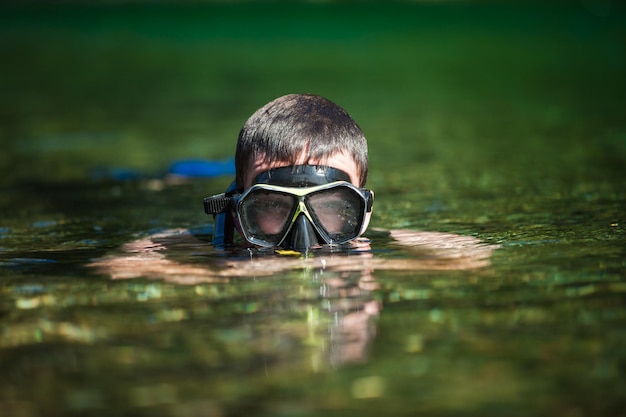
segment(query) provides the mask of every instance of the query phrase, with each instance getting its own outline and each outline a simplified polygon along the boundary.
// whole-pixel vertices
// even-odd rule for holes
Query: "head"
[[[367,143],[362,131],[345,110],[329,100],[315,95],[291,94],[276,99],[256,111],[247,121],[240,132],[235,156],[236,176],[234,191],[237,195],[229,204],[235,227],[248,241],[265,246],[274,245],[302,250],[318,244],[339,241],[354,238],[364,231],[369,220],[373,196],[369,191],[360,189],[365,185],[368,168]],[[333,234],[332,229],[337,227],[330,218],[319,213],[338,207],[337,202],[342,202],[343,208],[336,208],[334,217],[341,217],[345,228],[353,227],[350,232],[343,231]],[[254,238],[274,228],[281,231],[283,240],[273,237],[260,240]],[[250,233],[251,225],[258,226],[256,233]],[[354,215],[349,218],[343,214],[346,210]],[[285,209],[278,207],[282,197]],[[246,219],[255,219],[246,224]],[[354,227],[357,222],[362,228]]]
[[[303,94],[291,94],[277,98],[256,111],[245,123],[239,135],[235,157],[237,189],[243,190],[249,187],[256,176],[267,169],[295,165],[328,165],[346,171],[352,177],[355,186],[364,187],[368,170],[367,142],[360,128],[343,108],[320,96]]]

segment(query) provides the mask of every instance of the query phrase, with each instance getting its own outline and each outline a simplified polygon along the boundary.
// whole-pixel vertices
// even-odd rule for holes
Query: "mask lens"
[[[360,231],[363,221],[364,211],[364,199],[357,191],[345,186],[340,186],[320,191],[309,195],[307,199],[308,206],[317,223],[322,226],[329,236],[334,241],[342,241],[349,240],[356,237]]]
[[[257,189],[250,192],[244,199],[239,202],[238,210],[240,222],[242,227],[250,237],[273,244],[278,244],[284,235],[290,225],[294,210],[297,204],[297,199],[293,196],[274,191],[269,191],[261,189]]]

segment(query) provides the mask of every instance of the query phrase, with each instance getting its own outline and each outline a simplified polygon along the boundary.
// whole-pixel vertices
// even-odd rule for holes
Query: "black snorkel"
[[[215,196],[209,197],[204,199],[204,206],[206,214],[213,214],[214,220],[213,238],[211,242],[213,246],[220,247],[227,246],[233,244],[234,232],[234,223],[232,215],[229,209],[232,195],[236,192],[236,184],[234,181],[228,188],[226,192]]]

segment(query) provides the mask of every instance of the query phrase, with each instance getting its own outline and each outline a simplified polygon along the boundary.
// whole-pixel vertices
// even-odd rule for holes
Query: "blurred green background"
[[[478,177],[486,164],[495,173],[523,172],[539,166],[544,171],[568,169],[577,177],[587,164],[621,164],[624,148],[624,13],[615,3],[572,2],[562,3],[401,2],[273,3],[260,2],[174,3],[162,2],[4,6],[0,15],[0,52],[4,58],[0,70],[1,182],[5,184],[24,179],[41,181],[87,179],[91,168],[99,165],[158,170],[175,158],[198,157],[220,159],[231,156],[240,126],[257,107],[282,94],[297,92],[319,93],[342,105],[360,123],[370,141],[373,178],[384,175],[389,164],[414,170],[439,161],[435,169],[460,170],[465,177]]]
[[[616,416],[624,409],[626,180],[623,173],[626,160],[626,13],[614,0],[557,2],[105,2],[4,2],[0,8],[0,271],[0,398],[23,415],[65,415],[93,411],[92,415],[192,415],[197,400],[213,415],[382,415],[386,413],[465,416],[508,415]],[[201,197],[222,191],[231,178],[199,180],[173,187],[159,181],[172,160],[192,158],[223,160],[232,156],[240,127],[257,108],[280,95],[296,92],[320,93],[344,107],[362,127],[370,143],[370,187],[377,192],[372,226],[455,232],[500,245],[490,267],[477,271],[374,271],[381,288],[371,295],[384,303],[370,362],[318,374],[301,369],[308,347],[274,329],[285,323],[306,336],[310,309],[319,305],[317,282],[296,269],[265,280],[243,280],[193,287],[144,280],[114,281],[85,269],[86,264],[155,229],[197,226],[211,222],[201,209]],[[211,248],[179,248],[170,259],[213,267],[221,261]],[[353,381],[384,381],[388,386],[385,396],[369,401],[351,395]],[[407,259],[413,254],[374,240],[374,256]],[[105,175],[115,168],[129,169],[158,181],[122,181]],[[168,408],[176,395],[161,404],[162,389],[180,396],[180,408]],[[257,334],[264,336],[268,352],[258,352]]]
[[[362,127],[370,143],[370,174],[368,184],[378,195],[373,225],[426,227],[456,231],[472,230],[474,224],[496,219],[492,229],[511,228],[497,212],[535,212],[588,204],[606,197],[613,206],[624,202],[622,167],[626,158],[626,126],[623,99],[626,90],[625,13],[622,5],[607,0],[554,2],[114,2],[4,5],[0,17],[0,144],[0,183],[23,196],[31,185],[91,183],[112,169],[129,169],[151,176],[161,175],[173,160],[191,158],[222,160],[232,157],[237,135],[246,118],[260,106],[280,95],[296,92],[322,94],[344,107]],[[472,214],[457,220],[441,216],[442,204]],[[187,204],[187,225],[207,220],[197,207]],[[5,206],[32,206],[36,203],[5,196]],[[193,192],[199,195],[220,191],[208,187]]]

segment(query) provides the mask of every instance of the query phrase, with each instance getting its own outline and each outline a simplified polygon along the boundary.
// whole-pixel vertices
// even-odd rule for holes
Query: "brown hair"
[[[368,168],[368,155],[366,138],[360,128],[343,108],[321,96],[305,94],[291,94],[277,98],[256,111],[246,122],[240,132],[235,155],[236,175],[236,182],[238,189],[243,187],[246,171],[259,156],[266,162],[272,161],[283,162],[287,165],[294,165],[302,153],[306,152],[307,160],[322,161],[338,153],[345,153],[354,159],[357,169],[361,188],[365,185]]]

